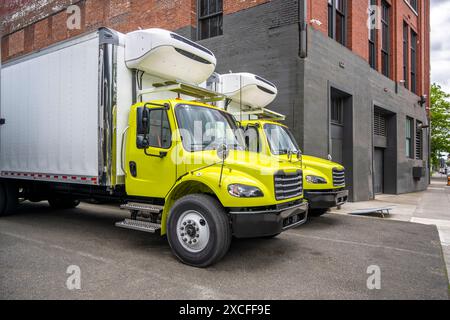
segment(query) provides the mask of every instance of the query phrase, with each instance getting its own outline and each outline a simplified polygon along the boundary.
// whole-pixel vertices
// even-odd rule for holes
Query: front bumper
[[[294,228],[306,223],[308,215],[308,203],[305,201],[298,204],[292,205],[285,207],[280,207],[272,210],[250,211],[231,211],[230,214],[232,219],[233,235],[237,238],[256,238],[276,235],[289,229]]]
[[[310,209],[325,209],[334,207],[342,205],[346,203],[348,199],[349,194],[349,190],[329,191],[321,191],[305,190],[305,199],[307,199],[309,203]]]

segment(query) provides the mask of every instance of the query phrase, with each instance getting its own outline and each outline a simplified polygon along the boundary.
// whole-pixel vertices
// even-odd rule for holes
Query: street
[[[287,232],[275,239],[234,240],[229,253],[220,263],[207,269],[196,269],[180,264],[172,254],[166,240],[158,236],[115,228],[114,223],[125,217],[125,213],[110,205],[81,204],[79,208],[65,211],[54,211],[45,202],[36,204],[24,203],[17,214],[0,220],[0,299],[7,299],[448,299],[448,283],[439,235],[436,226],[401,221],[333,214],[311,219],[305,226]],[[77,266],[81,272],[81,290],[69,290],[66,285],[69,266]],[[367,271],[370,266],[380,267],[381,290],[369,290],[367,284],[370,275]]]

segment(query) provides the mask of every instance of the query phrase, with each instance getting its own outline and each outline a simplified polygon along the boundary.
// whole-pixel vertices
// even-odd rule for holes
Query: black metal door
[[[375,194],[382,194],[384,191],[384,149],[379,148],[375,148],[374,153],[374,172],[373,176],[374,180],[374,190]]]

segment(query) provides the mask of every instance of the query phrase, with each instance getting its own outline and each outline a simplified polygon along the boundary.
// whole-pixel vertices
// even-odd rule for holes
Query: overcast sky
[[[431,68],[432,82],[436,82],[442,86],[450,94],[450,0],[431,0],[431,58]]]

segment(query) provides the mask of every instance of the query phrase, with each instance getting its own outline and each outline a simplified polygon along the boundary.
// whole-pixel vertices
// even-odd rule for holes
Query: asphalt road
[[[166,240],[158,236],[115,228],[114,223],[127,215],[114,207],[83,204],[77,209],[64,211],[51,210],[46,203],[32,204],[23,204],[17,215],[0,219],[0,299],[7,299],[448,299],[448,283],[442,251],[436,227],[395,221],[337,215],[330,215],[314,219],[301,228],[289,231],[272,240],[235,240],[228,255],[218,265],[205,269],[196,269],[180,264],[172,254]],[[72,265],[80,266],[81,274],[81,290],[69,291],[66,286],[67,268]],[[381,290],[367,289],[367,268],[372,265],[379,266],[381,273]]]

